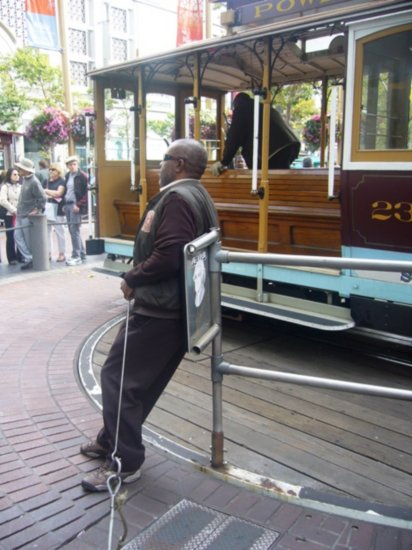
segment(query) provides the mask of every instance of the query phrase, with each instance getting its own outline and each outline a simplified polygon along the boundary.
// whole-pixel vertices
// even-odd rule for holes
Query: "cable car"
[[[219,213],[223,247],[235,250],[351,258],[412,260],[412,11],[409,1],[377,0],[353,2],[329,2],[322,6],[301,2],[300,9],[259,25],[242,27],[235,33],[182,46],[175,50],[91,71],[94,88],[96,119],[95,155],[97,191],[97,236],[105,240],[106,268],[124,270],[130,260],[136,226],[149,198],[158,191],[159,163],[171,139],[193,137],[205,142],[211,166],[222,157],[226,131],[225,111],[228,95],[245,90],[263,106],[261,169],[230,168],[217,177],[208,168],[201,180],[214,200]],[[342,330],[354,327],[412,337],[412,274],[404,273],[256,265],[237,263],[224,265],[222,305],[325,330]],[[275,89],[292,84],[321,82],[321,152],[318,167],[292,167],[288,169],[269,169],[268,127]]]

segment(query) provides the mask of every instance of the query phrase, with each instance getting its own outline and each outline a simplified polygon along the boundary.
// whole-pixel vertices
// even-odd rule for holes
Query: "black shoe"
[[[33,268],[33,262],[31,261],[24,263],[21,267],[20,269],[23,270],[27,270]]]
[[[81,445],[80,450],[82,454],[91,458],[106,458],[110,451],[99,444],[97,441],[93,440],[88,442]]]
[[[13,266],[18,264],[19,263],[15,260],[11,260],[9,263],[9,265],[12,265]]]
[[[133,472],[122,472],[118,474],[109,468],[109,466],[105,464],[95,471],[90,473],[82,480],[81,485],[85,490],[93,492],[99,492],[108,491],[109,489],[107,482],[109,478],[117,476],[121,481],[121,483],[131,483],[137,481],[141,476],[141,471],[139,468]]]

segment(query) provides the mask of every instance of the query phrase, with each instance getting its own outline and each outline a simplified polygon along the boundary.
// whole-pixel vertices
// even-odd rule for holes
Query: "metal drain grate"
[[[124,546],[124,550],[257,550],[269,550],[279,535],[278,533],[255,524],[213,510],[184,499],[176,505],[134,539]]]

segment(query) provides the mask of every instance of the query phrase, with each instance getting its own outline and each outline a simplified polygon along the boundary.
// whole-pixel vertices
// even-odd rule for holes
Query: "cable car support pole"
[[[143,72],[140,68],[138,75],[138,106],[137,108],[139,124],[139,156],[140,174],[139,193],[140,191],[139,202],[140,218],[142,217],[147,203],[147,190],[146,167],[146,107],[144,91]],[[132,157],[134,162],[136,147],[136,136],[133,136],[133,145]]]
[[[271,98],[271,92],[270,88],[271,82],[270,74],[271,66],[271,39],[270,37],[265,40],[265,53],[262,88],[266,92],[263,96],[263,115],[261,153],[262,160],[261,167],[261,185],[259,191],[259,231],[258,252],[267,252],[268,246],[268,216],[269,194],[268,164],[269,156],[269,130],[270,120]]]
[[[194,75],[193,89],[194,103],[194,139],[199,140],[201,139],[200,116],[201,103],[200,96],[200,65],[199,54],[196,54],[195,60]]]

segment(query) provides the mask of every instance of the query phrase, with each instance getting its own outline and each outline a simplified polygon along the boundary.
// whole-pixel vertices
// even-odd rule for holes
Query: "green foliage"
[[[0,71],[2,75],[0,82],[0,126],[6,129],[15,130],[20,126],[22,113],[34,107],[40,110],[46,107],[63,107],[64,101],[62,78],[61,70],[50,65],[47,55],[31,48],[27,47],[18,49],[13,56],[0,56]]]
[[[147,120],[147,127],[162,138],[167,138],[170,142],[173,138],[174,132],[174,115],[169,112],[163,120]]]
[[[163,120],[147,120],[147,127],[161,137],[171,141],[175,138],[175,134],[174,115],[169,113]],[[216,139],[216,124],[214,114],[207,111],[203,111],[200,116],[201,134],[200,139]],[[189,113],[189,136],[193,137],[194,133],[194,113]]]
[[[28,103],[25,98],[24,94],[15,89],[12,82],[7,79],[2,77],[0,81],[0,127],[9,130],[17,130],[23,114],[28,107]]]
[[[317,87],[310,84],[296,84],[292,85],[284,86],[273,90],[273,105],[279,110],[286,121],[293,129],[298,137],[302,135],[305,121],[318,111],[315,100],[316,95],[319,93]]]

